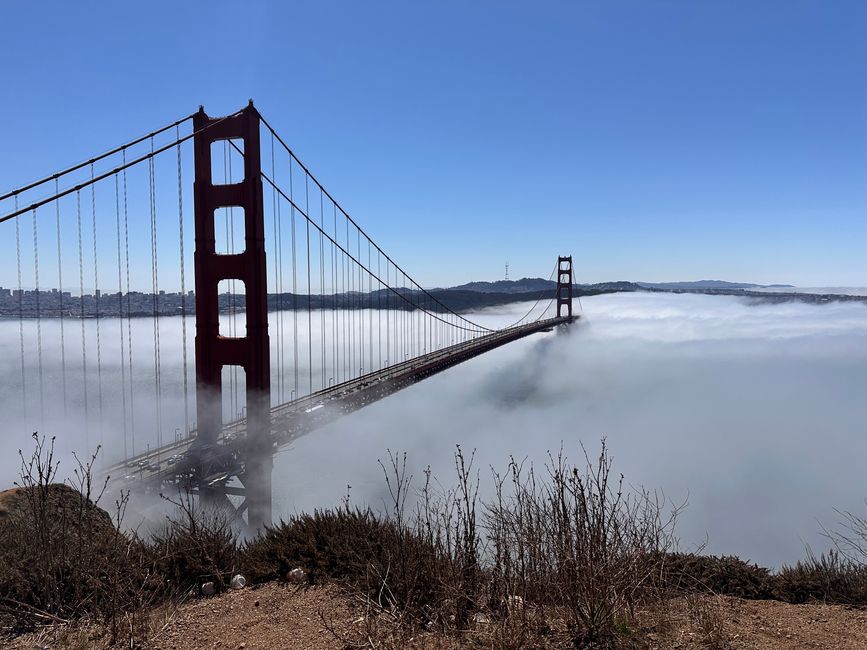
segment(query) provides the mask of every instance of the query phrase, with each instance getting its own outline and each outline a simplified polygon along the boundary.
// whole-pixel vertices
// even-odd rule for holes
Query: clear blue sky
[[[354,217],[426,286],[499,278],[508,259],[514,277],[546,275],[558,253],[573,253],[579,281],[720,279],[812,285],[866,285],[867,274],[867,3],[862,1],[530,1],[440,2],[27,2],[7,0],[0,5],[0,57],[2,73],[0,188],[5,190],[107,148],[204,105],[213,116],[231,112],[251,98]]]

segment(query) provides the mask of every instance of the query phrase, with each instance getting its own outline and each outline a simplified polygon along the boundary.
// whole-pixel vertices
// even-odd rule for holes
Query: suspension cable
[[[123,191],[125,268],[127,308],[127,338],[128,364],[130,380],[130,423],[131,453],[134,457],[136,453],[136,436],[135,393],[133,379],[133,356],[131,296],[129,250],[130,252],[129,239],[127,172],[125,167],[123,173]],[[125,165],[125,151],[123,155]]]
[[[157,405],[156,419],[158,446],[162,447],[162,419],[160,345],[159,301],[158,286],[158,262],[157,239],[155,172],[153,158],[148,160],[150,217],[152,284],[154,363],[155,393]],[[151,146],[153,150],[153,140]]]
[[[42,346],[41,311],[39,275],[38,241],[37,234],[37,211],[33,210],[32,215],[33,237],[34,265],[35,291],[37,335],[38,373],[39,383],[40,409],[41,426],[44,430],[45,422],[44,381],[43,351]]]
[[[359,231],[363,235],[372,242],[375,247],[389,260],[394,264],[397,269],[403,271],[369,236],[341,206],[321,183],[317,179],[297,156],[265,118],[260,113],[259,117],[261,121],[270,132],[275,136],[277,140],[308,176],[325,194],[337,207],[343,214]],[[446,311],[450,312],[460,319],[483,330],[490,331],[494,331],[481,326],[453,311],[434,297],[429,296]],[[421,291],[428,293],[417,282],[407,275],[408,280]]]
[[[307,272],[307,293],[308,315],[308,339],[307,337],[308,348],[309,393],[312,393],[312,376],[313,372],[312,361],[312,307],[311,284],[310,242],[310,226],[311,220],[309,217],[309,185],[305,176],[305,207],[306,229],[306,250]]]
[[[275,250],[274,261],[274,284],[277,295],[277,320],[276,324],[278,339],[278,346],[277,355],[278,361],[277,384],[277,390],[278,398],[282,404],[284,391],[283,382],[283,378],[280,366],[281,360],[279,345],[282,341],[283,336],[282,329],[282,310],[279,306],[281,301],[281,294],[279,280],[280,263],[279,254],[277,254],[278,232],[278,204],[276,192],[272,189],[272,221]],[[275,150],[273,134],[271,138],[271,176],[276,178]]]
[[[189,402],[188,375],[187,326],[187,310],[185,276],[185,252],[183,210],[183,204],[181,143],[177,147],[178,204],[179,253],[181,303],[182,347],[184,418],[185,437],[189,436],[190,430],[190,424],[189,419],[190,415]],[[180,140],[179,125],[176,125],[176,139]]]
[[[120,340],[120,359],[122,386],[121,394],[122,398],[123,443],[124,447],[124,459],[128,459],[128,439],[126,379],[126,368],[123,323],[123,296],[122,273],[121,240],[119,183],[118,174],[114,176],[115,191],[116,225],[117,259],[118,301],[118,320]]]
[[[545,294],[550,290],[544,289],[533,305],[527,313],[517,321],[503,329],[509,329],[513,328],[517,326],[533,312],[538,304],[543,299]],[[551,282],[554,276],[557,271],[556,265],[552,271],[552,272],[547,281]]]
[[[59,302],[60,340],[61,362],[61,374],[64,416],[68,416],[67,393],[66,366],[63,296],[62,256],[61,245],[61,228],[60,201],[58,200],[55,205],[55,213],[57,245],[58,282]],[[55,179],[55,191],[57,188],[58,179]]]
[[[324,226],[324,199],[323,194],[320,190],[320,224],[319,247],[320,279],[320,285],[319,289],[320,297],[320,310],[319,308],[321,355],[322,379],[322,388],[326,388],[326,359],[325,312],[323,303],[325,292],[324,257],[324,241],[322,233]]]
[[[21,368],[22,403],[25,421],[27,417],[27,399],[26,382],[25,359],[24,333],[23,320],[23,292],[21,262],[20,233],[20,224],[19,219],[15,218],[16,244],[17,275],[18,283],[19,327],[20,358]],[[18,200],[16,195],[15,199],[16,209],[17,209]]]
[[[237,416],[238,395],[237,366],[232,365],[228,370],[230,382],[229,399],[229,419],[234,420]],[[225,208],[226,246],[227,253],[234,254],[234,213],[232,207]],[[229,336],[236,337],[236,324],[234,296],[235,292],[235,280],[229,280],[228,303],[229,311],[228,322]],[[223,140],[223,164],[224,182],[232,184],[232,173],[230,153],[227,140]]]
[[[293,325],[294,369],[294,382],[293,399],[300,397],[299,392],[298,340],[298,320],[297,297],[297,269],[296,246],[296,223],[295,214],[296,208],[294,200],[293,178],[292,167],[292,159],[290,156],[289,165],[290,193],[290,197],[291,235],[291,254],[293,267],[292,272],[293,300]],[[272,186],[277,189],[276,185]]]
[[[282,224],[281,209],[281,203],[277,199],[277,258],[279,265],[279,283],[278,287],[279,295],[278,301],[280,330],[279,353],[280,375],[282,379],[282,385],[281,402],[285,402],[286,386],[285,361],[285,350],[284,295],[284,278]]]
[[[95,163],[107,157],[123,152],[129,148],[147,140],[187,121],[192,119],[195,114],[191,114],[138,138],[129,142],[60,171],[24,186],[8,192],[0,196],[0,201],[4,200],[35,188],[52,180],[56,180],[73,172]]]
[[[75,193],[105,179],[145,161],[153,159],[157,155],[193,138],[197,135],[217,126],[224,121],[238,115],[237,113],[217,119],[203,127],[188,134],[175,141],[155,149],[126,163],[126,150],[122,149],[123,163],[119,166],[102,173],[93,178],[39,200],[25,207],[16,207],[14,211],[0,217],[0,223],[4,222],[61,198]]]
[[[97,239],[95,185],[90,185],[91,195],[93,250],[95,310],[97,361],[98,398],[100,425],[99,433],[100,437],[100,446],[103,442],[104,422],[102,378],[101,353],[100,310],[100,294],[98,270],[98,262]],[[93,165],[91,165],[91,178],[94,174]]]
[[[86,346],[85,313],[84,272],[84,264],[82,234],[80,189],[76,194],[77,231],[78,237],[79,263],[80,315],[82,354],[82,380],[84,415],[85,427],[85,447],[89,452],[89,412],[87,382],[87,355]]]
[[[261,177],[279,193],[285,200],[289,202],[293,212],[298,212],[306,220],[308,224],[321,231],[318,225],[308,217],[305,211],[298,206],[293,200],[266,175],[263,173]],[[444,305],[443,310],[470,324],[475,325],[476,329],[463,326],[453,323],[448,323],[453,327],[457,329],[480,334],[484,332],[493,332],[497,330],[476,324],[466,319]],[[328,234],[323,232],[323,236],[334,244],[358,267],[363,268],[363,264],[351,253]],[[408,305],[421,310],[420,305],[407,297],[407,293],[411,294],[410,290],[400,291],[390,286],[389,290],[399,297]],[[429,313],[434,318],[447,322],[437,314]],[[401,272],[405,277],[405,283],[409,277],[401,270]],[[434,296],[433,300],[438,304],[443,305]],[[396,270],[400,270],[398,266],[392,262]],[[380,280],[377,276],[375,279]]]

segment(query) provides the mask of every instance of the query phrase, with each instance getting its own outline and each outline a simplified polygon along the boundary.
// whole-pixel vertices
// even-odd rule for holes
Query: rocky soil
[[[388,628],[367,625],[363,607],[335,587],[307,587],[275,582],[258,587],[232,591],[213,598],[196,598],[175,609],[154,613],[152,638],[146,647],[155,650],[207,649],[280,650],[340,650],[353,647],[384,648],[406,647],[424,649],[443,648],[498,647],[482,625],[465,639],[444,638],[432,633],[414,637],[392,637],[385,642],[375,634]],[[673,623],[648,636],[647,643],[639,645],[646,648],[696,650],[701,648],[778,650],[796,648],[847,650],[867,648],[867,611],[843,606],[818,604],[793,605],[775,601],[762,601],[704,596],[673,605]],[[106,648],[106,644],[98,629],[47,628],[38,633],[16,638],[8,647],[13,650]]]

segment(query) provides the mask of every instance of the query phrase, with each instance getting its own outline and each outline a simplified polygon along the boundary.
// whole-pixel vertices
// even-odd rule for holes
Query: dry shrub
[[[180,594],[199,587],[205,582],[214,582],[216,589],[220,590],[226,587],[234,574],[238,571],[239,561],[238,538],[229,515],[225,511],[201,508],[189,492],[180,494],[177,500],[164,497],[167,501],[175,506],[175,513],[167,519],[165,527],[152,535],[149,541],[149,549],[154,558],[155,569],[171,593]]]
[[[748,599],[766,599],[774,597],[774,578],[768,569],[732,556],[708,556],[689,553],[674,553],[668,555],[664,564],[663,580],[666,587],[674,590],[690,592],[706,592]]]
[[[23,456],[18,487],[0,494],[0,622],[7,633],[16,634],[47,624],[73,624],[68,635],[103,635],[106,644],[120,643],[133,648],[150,636],[157,606],[172,606],[177,596],[201,580],[214,580],[220,585],[235,568],[237,557],[237,541],[224,517],[195,509],[190,495],[175,503],[179,512],[168,521],[164,531],[148,541],[121,530],[129,494],[121,494],[115,505],[115,521],[99,506],[106,483],[95,489],[92,481],[95,455],[86,463],[79,462],[68,485],[57,481],[59,464],[55,458],[53,442],[34,434],[35,451],[28,459]]]
[[[779,574],[774,577],[776,598],[793,603],[801,603],[814,600],[830,603],[836,603],[861,606],[867,605],[867,567],[849,558],[842,556],[838,551],[832,550],[817,557],[808,548],[808,557],[792,566],[784,566]]]
[[[551,459],[545,485],[537,485],[533,471],[511,463],[508,483],[498,477],[495,501],[485,504],[478,499],[479,474],[459,447],[455,455],[456,487],[442,490],[427,471],[415,508],[407,508],[408,495],[413,494],[412,477],[406,473],[406,457],[389,453],[389,462],[382,464],[390,497],[388,512],[381,514],[346,507],[299,516],[268,530],[244,550],[244,567],[256,581],[284,576],[289,569],[303,565],[314,581],[333,577],[362,592],[375,610],[427,631],[466,632],[500,647],[522,647],[564,642],[576,646],[605,646],[637,635],[637,609],[656,604],[661,597],[659,578],[670,545],[674,516],[664,517],[662,500],[646,491],[625,491],[620,478],[612,479],[610,458],[604,443],[599,458],[582,472],[568,465],[562,455]]]
[[[57,482],[58,463],[55,459],[53,437],[48,443],[34,433],[35,449],[30,459],[21,454],[22,466],[17,487],[2,493],[0,524],[0,616],[7,631],[18,632],[46,623],[62,623],[88,617],[106,623],[112,639],[125,635],[134,627],[129,614],[149,605],[159,587],[149,570],[149,551],[139,540],[121,533],[108,514],[98,506],[103,490],[95,491],[92,482],[94,456],[86,463],[79,462],[70,485]],[[116,504],[117,523],[122,520],[127,498],[122,496]]]
[[[434,539],[424,535],[400,515],[375,513],[369,509],[352,508],[347,505],[341,508],[318,510],[311,514],[303,514],[266,529],[264,533],[247,545],[243,552],[243,566],[247,576],[256,582],[285,577],[288,571],[296,567],[304,568],[311,582],[321,582],[328,579],[336,580],[358,592],[364,593],[371,604],[381,611],[398,612],[418,618],[428,616],[434,610],[438,611],[454,592],[446,589],[445,577],[456,573]],[[388,477],[399,503],[403,503],[403,491],[408,485],[408,479],[398,467],[397,477]]]
[[[250,542],[244,550],[243,565],[245,573],[252,581],[261,582],[276,579],[284,579],[290,569],[303,567],[312,582],[321,582],[329,577],[355,584],[367,573],[369,561],[383,555],[381,548],[393,534],[388,530],[390,524],[379,519],[371,510],[325,509],[299,515],[272,527],[267,527],[262,535]]]
[[[538,484],[532,467],[526,470],[513,460],[508,477],[511,490],[506,493],[506,480],[498,477],[496,501],[486,507],[485,525],[492,548],[490,605],[493,609],[518,597],[522,603],[547,611],[539,619],[564,618],[574,645],[612,645],[618,637],[629,636],[635,632],[637,608],[653,605],[661,596],[657,579],[663,568],[665,553],[671,546],[675,512],[664,517],[662,499],[644,490],[624,492],[622,475],[615,479],[611,473],[612,462],[604,441],[598,459],[592,463],[585,452],[586,467],[583,472],[568,464],[561,453],[549,461],[547,481]]]

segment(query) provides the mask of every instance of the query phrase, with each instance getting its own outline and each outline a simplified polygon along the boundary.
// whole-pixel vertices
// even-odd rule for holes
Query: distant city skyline
[[[501,278],[508,259],[511,277],[545,277],[558,253],[574,254],[577,281],[673,281],[707,279],[805,286],[862,286],[867,284],[867,119],[867,5],[857,1],[784,0],[687,3],[628,0],[607,3],[483,1],[473,3],[323,2],[308,6],[256,0],[241,7],[226,1],[180,4],[158,0],[145,6],[116,3],[42,5],[14,0],[1,7],[7,101],[0,108],[7,131],[0,157],[0,190],[17,187],[195,110],[201,103],[213,116],[235,111],[251,98],[320,179],[374,239],[426,288]],[[0,257],[0,284],[11,285],[15,276],[14,253],[4,248]],[[146,200],[131,202],[136,237],[147,233]],[[159,218],[171,222],[176,198],[161,184]],[[110,233],[99,249],[107,280],[115,274]],[[71,228],[66,276],[79,285]],[[149,267],[140,259],[131,285],[148,287]],[[52,225],[47,220],[38,233],[51,245]],[[98,209],[113,208],[113,196],[97,197]],[[11,224],[0,224],[4,246],[10,245]],[[73,224],[73,203],[64,206],[62,218]]]

